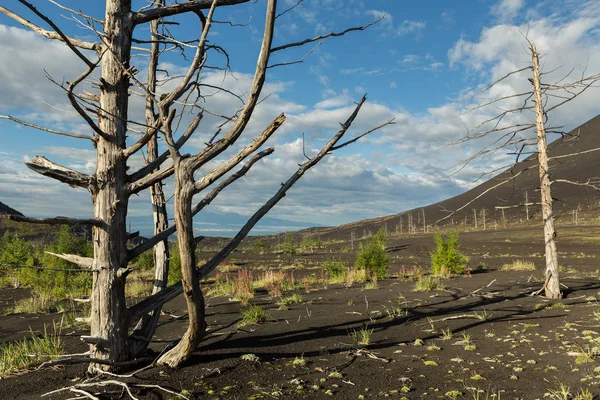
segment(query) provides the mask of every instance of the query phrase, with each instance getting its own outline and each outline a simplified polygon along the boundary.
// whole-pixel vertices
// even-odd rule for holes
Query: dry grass
[[[535,265],[533,262],[521,260],[517,260],[510,264],[506,264],[501,267],[500,270],[505,271],[534,271],[536,270]]]

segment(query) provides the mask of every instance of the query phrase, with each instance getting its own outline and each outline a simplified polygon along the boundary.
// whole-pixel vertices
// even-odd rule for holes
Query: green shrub
[[[154,256],[154,247],[138,256],[136,262],[138,269],[146,270],[150,270],[154,269],[155,265]]]
[[[283,245],[283,249],[284,253],[293,257],[296,253],[295,243],[291,234],[286,234],[285,241]]]
[[[341,280],[345,280],[348,269],[348,267],[345,263],[340,260],[336,261],[337,260],[329,260],[322,264],[322,268],[326,270],[330,279],[337,281]]]
[[[56,300],[77,297],[84,297],[88,295],[91,288],[92,276],[90,272],[66,271],[65,270],[81,268],[77,265],[46,253],[42,253],[41,249],[15,236],[5,236],[2,240],[0,254],[0,263],[22,266],[31,266],[48,268],[44,270],[32,268],[5,268],[0,274],[9,274],[14,286],[23,286],[32,288],[34,296],[43,297]],[[69,227],[63,225],[60,229],[54,242],[43,250],[59,254],[72,254],[89,257],[93,255],[93,248],[84,238],[74,235]]]
[[[367,245],[359,251],[354,267],[356,269],[364,269],[372,274],[374,274],[379,278],[384,278],[388,269],[389,257],[385,251],[385,247],[387,236],[385,229],[381,228]]]
[[[264,254],[264,253],[268,248],[268,244],[264,241],[261,239],[257,239],[259,240],[254,241],[253,245],[253,249],[255,253],[260,254]]]
[[[5,234],[0,241],[0,276],[11,276],[16,277],[20,270],[16,268],[12,268],[9,266],[24,266],[36,264],[37,259],[34,259],[34,246],[16,235],[5,233]]]
[[[436,250],[437,251],[431,254],[432,270],[433,274],[439,275],[462,274],[466,269],[466,263],[469,258],[461,253],[458,233],[451,233],[446,236],[442,236],[438,234],[434,235],[434,240],[437,246]]]

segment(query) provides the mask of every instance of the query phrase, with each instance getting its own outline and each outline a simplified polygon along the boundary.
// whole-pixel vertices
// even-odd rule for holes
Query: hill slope
[[[530,220],[539,220],[541,216],[539,187],[539,173],[535,162],[531,157],[519,163],[510,171],[506,171],[470,190],[462,194],[435,204],[389,216],[360,221],[336,227],[307,229],[297,233],[316,235],[326,237],[349,237],[353,231],[357,238],[369,232],[373,233],[382,226],[387,226],[388,230],[402,230],[406,232],[409,214],[420,232],[424,231],[424,225],[454,225],[463,224],[472,227],[475,223],[474,209],[477,214],[478,225],[482,223],[481,210],[485,209],[487,226],[503,224],[503,212],[496,207],[509,207],[504,209],[504,217],[507,223],[526,221],[526,195],[529,203],[528,209]],[[557,140],[550,144],[549,156],[554,157],[589,151],[574,157],[558,158],[550,161],[552,178],[581,182],[600,176],[600,152],[591,150],[600,147],[600,114],[569,133],[564,139]],[[579,220],[588,220],[597,219],[600,214],[600,191],[584,186],[561,183],[556,182],[552,187],[556,220],[570,221],[573,217],[573,210],[578,209]],[[494,189],[487,191],[516,174],[520,174],[516,178]],[[457,210],[468,205],[448,218],[450,211]],[[425,224],[422,217],[425,213]]]
[[[16,210],[1,202],[0,203],[0,214],[7,214],[23,216],[23,214]]]

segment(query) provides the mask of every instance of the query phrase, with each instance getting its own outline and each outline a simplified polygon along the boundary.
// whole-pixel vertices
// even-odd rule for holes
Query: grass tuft
[[[46,329],[42,335],[34,335],[32,331],[32,338],[10,343],[4,343],[0,344],[0,378],[25,370],[48,359],[48,357],[61,355],[62,351],[60,338],[56,330],[52,335],[47,334]]]
[[[262,324],[266,322],[267,318],[266,313],[262,306],[254,305],[248,307],[241,312],[242,321],[238,325],[241,326],[256,324]]]

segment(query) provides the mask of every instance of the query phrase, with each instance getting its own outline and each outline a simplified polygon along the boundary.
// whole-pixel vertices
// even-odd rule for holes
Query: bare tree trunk
[[[188,328],[179,343],[160,358],[157,363],[175,367],[181,365],[199,345],[206,330],[204,298],[200,287],[199,278],[196,272],[195,251],[196,244],[193,233],[192,205],[193,191],[193,172],[188,166],[185,159],[175,161],[184,165],[175,165],[175,182],[176,190],[174,200],[175,218],[178,229],[178,244],[180,256],[182,277],[182,286],[187,305],[189,320]]]
[[[529,221],[529,202],[528,193],[526,190],[525,195],[525,206],[526,216],[526,220]]]
[[[553,216],[553,206],[552,201],[547,152],[546,133],[544,123],[545,114],[543,107],[539,68],[539,60],[535,45],[531,44],[532,55],[533,81],[536,110],[536,123],[538,151],[538,156],[540,180],[542,211],[544,226],[545,252],[546,260],[546,272],[545,293],[546,297],[556,299],[561,297],[559,277],[559,269],[556,245],[555,240],[556,235]]]
[[[140,320],[132,334],[132,354],[136,356],[142,353],[147,347],[156,330],[162,307],[158,307]],[[164,239],[155,245],[153,251],[154,268],[155,272],[154,279],[153,294],[165,289],[168,282],[169,254],[168,239]],[[162,181],[159,181],[150,187],[150,192],[154,224],[154,236],[168,228],[168,217]],[[156,75],[160,53],[158,29],[159,21],[154,19],[150,24],[151,39],[150,56],[148,66],[148,79],[147,86],[150,93],[156,93]],[[151,163],[158,158],[158,139],[156,133],[149,141],[147,145],[147,164]],[[147,95],[146,100],[146,124],[149,128],[154,125],[157,117],[154,109],[152,95]],[[155,7],[164,6],[164,0],[155,0]]]
[[[478,228],[477,217],[477,213],[476,209],[473,209],[474,221],[474,229],[477,230]]]
[[[131,45],[131,0],[107,1],[104,24],[103,45],[106,49],[102,58],[102,75],[100,87],[100,110],[98,114],[98,126],[106,137],[98,136],[97,148],[96,188],[92,194],[94,206],[94,218],[103,222],[103,227],[93,227],[94,265],[95,270],[92,287],[91,306],[91,337],[95,339],[96,344],[91,344],[91,357],[116,362],[124,361],[130,359],[130,350],[128,344],[126,307],[124,291],[127,272],[127,243],[126,221],[128,198],[126,191],[126,159],[121,155],[126,143],[129,79],[123,68],[128,68]],[[112,369],[109,365],[91,364],[90,369],[98,368],[104,370]]]
[[[483,230],[486,230],[486,209],[484,208],[482,208],[481,213],[481,217],[483,226]]]

